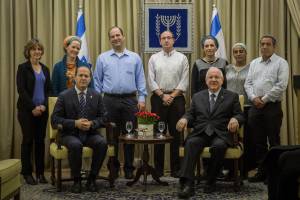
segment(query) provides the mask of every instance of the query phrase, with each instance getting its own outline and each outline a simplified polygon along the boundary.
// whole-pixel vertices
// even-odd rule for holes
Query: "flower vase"
[[[140,132],[144,133],[143,134],[143,136],[148,137],[153,137],[153,124],[138,124],[139,133]]]

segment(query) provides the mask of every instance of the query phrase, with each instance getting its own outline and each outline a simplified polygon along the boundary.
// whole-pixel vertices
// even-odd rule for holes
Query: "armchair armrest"
[[[63,129],[63,128],[62,124],[55,124],[57,125],[53,125],[52,128],[57,130],[56,138],[55,141],[57,145],[58,149],[62,149],[61,144],[61,133]]]
[[[113,145],[116,141],[115,134],[113,134],[117,131],[115,131],[116,127],[117,127],[115,123],[111,122],[105,124],[106,132],[106,136],[108,145]]]

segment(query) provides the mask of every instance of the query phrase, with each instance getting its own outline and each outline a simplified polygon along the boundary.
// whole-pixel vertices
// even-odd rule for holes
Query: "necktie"
[[[85,95],[82,91],[79,95],[79,118],[84,118],[88,117],[86,115],[86,110],[85,106],[86,104]],[[84,142],[86,139],[86,135],[87,133],[85,131],[81,130],[79,130],[79,137],[82,142]]]
[[[211,113],[213,109],[215,104],[215,99],[216,95],[215,94],[211,94],[210,97],[210,102],[209,100],[210,106],[210,111]]]
[[[85,95],[82,91],[79,95],[79,117],[82,118],[86,118],[86,111],[85,106],[86,104]]]

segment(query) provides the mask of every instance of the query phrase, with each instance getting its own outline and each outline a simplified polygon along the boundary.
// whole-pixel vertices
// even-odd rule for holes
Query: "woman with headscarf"
[[[80,38],[76,36],[69,36],[65,38],[63,42],[65,54],[62,60],[55,64],[54,67],[52,74],[52,84],[53,96],[58,96],[59,93],[66,89],[70,88],[74,86],[74,82],[75,72],[77,67],[82,65],[90,67],[88,63],[85,63],[79,60],[78,55],[81,48],[81,43],[82,43]],[[93,82],[92,80],[89,86],[89,87],[93,87]]]
[[[192,72],[191,85],[191,95],[192,97],[195,93],[207,88],[206,82],[205,81],[206,73],[210,67],[214,66],[215,67],[220,68],[223,74],[224,78],[224,82],[222,86],[222,87],[226,88],[225,67],[228,63],[225,59],[216,57],[215,54],[219,46],[217,39],[215,37],[208,35],[209,36],[204,36],[201,41],[201,46],[203,50],[204,54],[204,57],[197,60],[195,62],[193,66]]]
[[[247,55],[246,45],[242,43],[237,43],[233,45],[232,49],[232,53],[233,57],[235,60],[235,62],[226,66],[226,73],[227,85],[227,89],[237,93],[240,95],[244,95],[245,103],[247,106],[249,103],[246,92],[244,88],[245,79],[246,79],[248,72],[249,68],[249,64],[246,63]]]
[[[44,139],[45,139],[48,116],[48,96],[51,91],[50,74],[49,70],[40,60],[44,52],[44,46],[36,39],[32,39],[24,46],[24,56],[28,60],[18,66],[17,75],[17,88],[19,96],[17,104],[18,114],[18,120],[20,124],[22,132],[21,156],[22,168],[22,174],[27,184],[34,185],[38,183],[48,183],[44,175],[44,164],[45,144]],[[33,171],[31,154],[34,146],[35,169],[36,175],[36,179],[33,178],[32,173]]]
[[[248,117],[248,111],[251,106],[251,102],[248,98],[244,86],[245,81],[247,77],[250,64],[247,64],[247,49],[245,43],[235,43],[232,48],[232,55],[235,61],[233,63],[226,66],[227,89],[244,96],[244,116],[246,121],[244,127],[244,168],[242,176],[247,177],[248,172],[256,167],[255,156],[255,150],[253,147],[254,145],[253,134],[250,133],[247,125]]]

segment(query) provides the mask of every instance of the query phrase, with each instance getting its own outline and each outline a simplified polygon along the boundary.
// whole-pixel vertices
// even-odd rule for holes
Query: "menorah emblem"
[[[175,41],[180,37],[181,33],[181,17],[178,13],[177,17],[176,15],[169,16],[165,15],[161,15],[157,14],[156,17],[156,34],[159,39],[160,35],[160,24],[161,22],[163,26],[165,26],[167,31],[170,31],[170,27],[172,27],[176,22],[176,33],[175,31],[176,36]]]
[[[164,16],[162,15],[161,17],[161,21],[163,25],[167,28],[168,32],[170,29],[170,27],[174,25],[176,21],[176,17],[175,15],[171,16]]]

